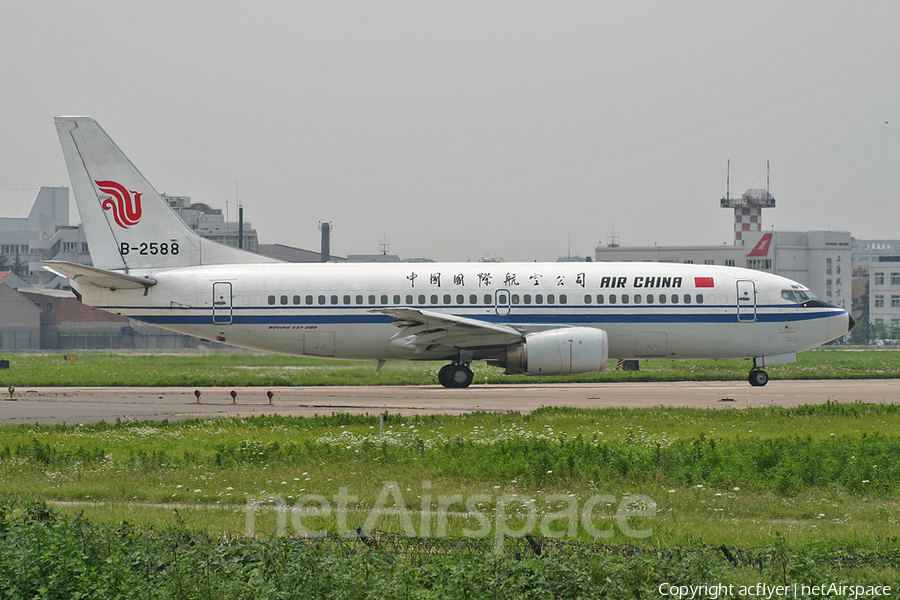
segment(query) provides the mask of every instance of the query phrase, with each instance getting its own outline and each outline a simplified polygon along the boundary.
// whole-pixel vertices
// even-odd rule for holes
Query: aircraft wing
[[[471,348],[515,343],[523,339],[523,334],[514,328],[460,316],[404,307],[372,309],[372,311],[395,317],[394,325],[401,329],[401,335],[407,338],[406,344],[417,346],[430,346],[439,345],[460,348]]]
[[[48,270],[56,274],[67,278],[73,282],[81,284],[88,284],[113,290],[120,289],[138,289],[151,287],[157,283],[156,279],[140,277],[79,264],[62,261],[46,261],[41,264]]]

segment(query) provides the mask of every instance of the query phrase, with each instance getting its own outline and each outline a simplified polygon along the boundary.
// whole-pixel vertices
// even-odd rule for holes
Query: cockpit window
[[[795,294],[792,290],[783,290],[781,293],[783,299],[792,302],[797,303],[798,301]]]

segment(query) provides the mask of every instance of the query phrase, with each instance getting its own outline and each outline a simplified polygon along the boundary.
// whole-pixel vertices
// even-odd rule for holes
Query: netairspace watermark
[[[404,533],[413,537],[447,537],[449,519],[453,516],[478,525],[474,529],[462,528],[463,535],[469,537],[496,537],[501,545],[503,537],[519,537],[537,532],[548,538],[577,537],[579,529],[597,539],[612,538],[616,529],[629,538],[646,538],[652,536],[652,529],[636,529],[634,519],[656,517],[658,505],[648,496],[637,494],[627,495],[621,498],[607,494],[592,495],[582,503],[574,495],[562,494],[549,495],[540,500],[516,495],[470,494],[431,495],[431,481],[421,481],[422,493],[409,505],[396,481],[386,481],[374,504],[367,512],[361,531],[373,531],[382,519],[384,524],[398,522]],[[357,535],[358,522],[348,523],[348,516],[357,514],[358,495],[350,494],[348,487],[339,487],[339,491],[330,498],[317,494],[304,494],[289,504],[282,496],[274,494],[247,497],[245,533],[250,538],[257,534],[257,513],[275,508],[277,515],[276,536],[287,536],[287,517],[289,512],[294,535],[308,537],[325,537],[328,529],[309,530],[303,523],[313,518],[323,519],[335,530],[349,536]],[[414,527],[413,516],[418,516],[419,528]]]
[[[784,598],[828,597],[858,599],[888,597],[892,595],[892,586],[878,585],[857,585],[823,582],[807,584],[795,583],[787,585],[770,585],[764,582],[753,585],[719,584],[685,585],[666,583],[659,584],[658,591],[661,597],[679,600],[707,599],[714,600],[721,598],[762,598],[769,600]]]

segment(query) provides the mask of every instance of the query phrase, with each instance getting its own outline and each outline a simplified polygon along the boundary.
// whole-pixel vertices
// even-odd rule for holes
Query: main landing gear
[[[449,388],[467,388],[472,382],[474,375],[472,371],[467,364],[461,363],[452,363],[442,367],[439,371],[438,376],[439,383],[443,386]]]
[[[749,382],[751,386],[759,387],[764,386],[768,383],[769,378],[766,372],[757,368],[755,368],[749,372]]]

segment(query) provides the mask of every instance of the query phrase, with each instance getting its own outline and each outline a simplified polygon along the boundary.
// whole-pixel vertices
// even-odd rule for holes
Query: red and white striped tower
[[[735,245],[741,247],[744,243],[744,232],[760,232],[762,228],[762,208],[775,208],[775,198],[768,192],[768,173],[767,176],[767,189],[749,189],[739,198],[731,198],[730,193],[726,190],[726,197],[721,199],[720,207],[733,209],[735,217],[734,221]],[[729,181],[730,179],[730,160],[729,162]]]

